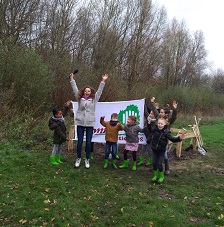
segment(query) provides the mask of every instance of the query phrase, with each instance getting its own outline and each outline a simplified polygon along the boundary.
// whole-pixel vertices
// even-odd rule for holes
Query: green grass
[[[0,206],[0,220],[1,226],[87,226],[99,227],[109,226],[164,227],[195,226],[202,227],[224,226],[223,196],[223,189],[224,183],[223,179],[224,171],[223,161],[224,156],[223,123],[213,125],[202,125],[200,129],[204,142],[204,146],[208,151],[207,156],[202,156],[198,153],[186,160],[175,160],[179,168],[173,168],[170,176],[166,177],[164,183],[160,184],[151,183],[152,173],[151,167],[138,167],[137,171],[131,171],[131,167],[124,170],[114,170],[110,165],[106,171],[103,167],[103,150],[97,150],[90,169],[85,169],[84,162],[78,169],[74,168],[75,155],[64,151],[63,156],[63,164],[55,166],[49,164],[49,157],[52,147],[48,141],[42,146],[48,148],[44,150],[31,141],[4,141],[0,146],[0,185],[1,189]],[[123,161],[119,159],[118,164]]]

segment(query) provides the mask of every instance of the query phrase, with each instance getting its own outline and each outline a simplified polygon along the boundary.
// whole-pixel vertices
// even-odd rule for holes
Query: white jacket
[[[76,113],[75,122],[75,124],[79,126],[90,127],[94,127],[95,121],[95,110],[96,104],[99,100],[100,98],[105,85],[105,83],[101,81],[101,82],[95,95],[95,97],[94,99],[90,98],[91,99],[86,100],[83,98],[82,97],[78,103],[78,109]],[[75,80],[71,80],[70,82],[76,99],[78,100],[78,93],[79,91],[76,83]]]

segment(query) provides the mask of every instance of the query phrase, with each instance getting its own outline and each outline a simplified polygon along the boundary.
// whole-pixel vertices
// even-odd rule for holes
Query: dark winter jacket
[[[160,131],[157,125],[153,126],[150,123],[148,126],[149,131],[152,132],[153,136],[152,141],[152,147],[151,147],[153,151],[164,152],[166,151],[167,143],[168,145],[168,140],[172,141],[173,142],[179,142],[181,141],[180,137],[175,137],[171,135],[171,133],[167,127],[168,126],[163,126],[165,127],[161,130]]]
[[[144,107],[144,111],[145,125],[146,125],[143,130],[143,132],[147,140],[147,144],[150,144],[152,139],[152,131],[151,133],[148,129],[148,121],[149,113],[152,111],[147,107],[146,103]],[[152,126],[156,125],[157,121],[156,119],[150,119],[152,120],[151,123]]]
[[[143,129],[143,132],[146,138],[147,142],[147,144],[150,144],[153,136],[152,131],[151,133],[146,125]],[[153,124],[154,125],[158,122],[156,121],[154,121]]]
[[[64,121],[61,121],[61,119],[54,118],[53,115],[49,120],[48,125],[50,130],[54,130],[53,137],[53,144],[60,144],[66,141],[66,127]],[[63,111],[63,116],[65,116],[67,112],[69,109],[70,108],[66,107],[64,113]]]

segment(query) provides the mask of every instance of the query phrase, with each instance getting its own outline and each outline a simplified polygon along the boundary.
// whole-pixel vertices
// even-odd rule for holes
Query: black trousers
[[[153,165],[153,169],[154,171],[159,170],[159,172],[163,172],[163,162],[165,154],[165,151],[154,151],[153,149],[152,161]]]
[[[129,151],[125,149],[124,150],[124,160],[127,160],[128,153]],[[136,151],[132,151],[131,150],[132,154],[133,161],[136,161],[137,157],[136,159]]]

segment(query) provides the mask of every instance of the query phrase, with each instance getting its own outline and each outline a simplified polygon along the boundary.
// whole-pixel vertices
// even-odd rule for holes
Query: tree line
[[[108,73],[110,77],[101,100],[105,101],[128,100],[146,97],[150,98],[153,94],[162,102],[168,102],[174,99],[181,99],[180,106],[183,112],[188,112],[189,108],[194,111],[210,112],[213,105],[222,110],[224,102],[224,72],[220,69],[211,70],[211,66],[207,59],[207,53],[204,41],[203,31],[190,32],[184,21],[179,22],[174,18],[171,22],[167,18],[166,9],[159,7],[150,0],[92,0],[88,1],[70,0],[0,0],[0,86],[1,110],[6,111],[12,107],[30,110],[35,108],[37,112],[50,105],[62,105],[67,99],[71,99],[72,93],[68,82],[65,77],[76,68],[80,70],[76,77],[79,88],[87,84],[97,87],[103,73]]]

